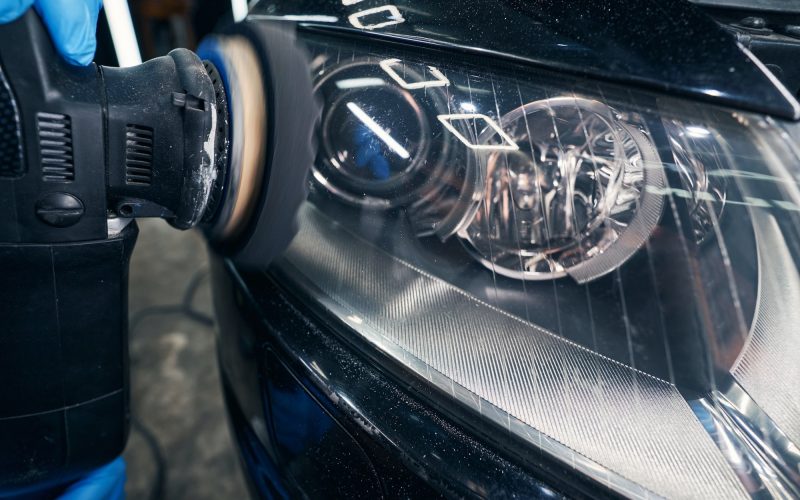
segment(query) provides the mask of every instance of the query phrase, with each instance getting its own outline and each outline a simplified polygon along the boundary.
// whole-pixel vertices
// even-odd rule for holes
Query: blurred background
[[[247,498],[247,492],[229,430],[223,402],[216,357],[214,316],[208,280],[208,257],[205,241],[197,231],[177,232],[161,220],[139,220],[140,234],[130,267],[129,324],[132,426],[125,456],[128,468],[127,497],[133,500],[166,498],[170,499]],[[106,0],[98,24],[98,49],[95,62],[106,65],[130,65],[162,55],[177,47],[194,48],[205,35],[242,17],[247,9],[246,0]]]
[[[201,39],[216,29],[221,29],[238,19],[243,18],[247,11],[247,0],[105,0],[98,23],[98,48],[95,61],[99,64],[108,65],[125,64],[124,58],[137,49],[129,46],[126,35],[128,24],[132,25],[141,59],[146,60],[166,54],[173,48],[182,47],[194,50]],[[109,27],[113,25],[117,43],[116,48]],[[123,53],[122,57],[118,57],[119,52]]]
[[[208,258],[205,240],[197,231],[178,232],[162,220],[141,220],[139,239],[133,255],[130,270],[129,305],[129,340],[130,346],[132,427],[125,453],[128,469],[126,492],[129,499],[159,499],[247,498],[247,493],[228,425],[223,402],[216,355],[214,318],[208,276]]]

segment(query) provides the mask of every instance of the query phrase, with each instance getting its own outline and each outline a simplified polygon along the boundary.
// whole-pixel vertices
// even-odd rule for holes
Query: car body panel
[[[564,72],[627,83],[790,119],[800,119],[800,105],[781,83],[730,34],[697,7],[683,0],[622,0],[611,3],[584,0],[566,3],[556,0],[519,0],[454,2],[446,0],[398,0],[393,2],[355,1],[288,0],[280,2],[262,1],[253,8],[250,19],[280,19],[298,22],[302,26],[323,29],[352,30],[408,43],[435,46],[537,65]]]

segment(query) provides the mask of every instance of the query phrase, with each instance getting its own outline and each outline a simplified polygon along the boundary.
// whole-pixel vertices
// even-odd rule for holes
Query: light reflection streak
[[[350,89],[372,87],[385,85],[386,83],[383,79],[377,78],[353,78],[349,79],[338,80],[336,83],[337,88],[344,90]]]
[[[348,19],[351,25],[359,29],[371,30],[404,23],[405,20],[397,7],[393,5],[388,5],[380,7],[372,8],[357,12],[349,16]],[[388,13],[386,21],[373,24],[364,24],[360,21],[366,17],[375,14],[381,13],[384,12]]]
[[[399,59],[386,59],[379,63],[382,69],[396,82],[403,88],[409,90],[413,90],[432,87],[442,87],[451,84],[444,74],[434,66],[428,66],[429,71],[435,78],[435,80],[422,81],[413,83],[407,82],[395,71],[393,67],[402,61]]]
[[[486,115],[475,113],[467,113],[465,114],[457,114],[441,115],[437,116],[438,120],[455,136],[464,144],[471,149],[475,150],[498,151],[502,150],[515,151],[520,147],[493,121]],[[501,144],[473,144],[465,137],[453,126],[452,121],[467,120],[482,121],[492,128],[503,141]]]
[[[408,159],[410,157],[410,153],[392,137],[376,122],[369,116],[356,104],[350,101],[347,106],[350,111],[366,126],[388,146],[393,151],[399,156],[404,159]]]
[[[706,128],[694,125],[690,125],[685,127],[688,134],[692,137],[699,138],[704,138],[710,136],[711,132],[708,130]]]
[[[252,14],[247,17],[252,20],[276,20],[283,21],[306,22],[338,23],[338,18],[334,16],[320,15],[266,15]]]

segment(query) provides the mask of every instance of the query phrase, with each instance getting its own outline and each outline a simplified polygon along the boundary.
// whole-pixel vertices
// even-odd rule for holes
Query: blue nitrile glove
[[[72,484],[62,495],[58,497],[58,500],[123,500],[125,497],[124,490],[124,486],[126,478],[126,467],[123,458],[120,457],[110,463],[94,471],[84,478]]]
[[[66,61],[74,65],[86,66],[92,62],[96,48],[96,38],[95,34],[98,15],[102,4],[102,0],[0,0],[0,24],[10,22],[22,16],[33,5],[46,25],[51,35],[57,50]]]

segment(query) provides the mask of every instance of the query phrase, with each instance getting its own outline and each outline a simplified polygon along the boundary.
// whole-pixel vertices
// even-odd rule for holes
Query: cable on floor
[[[146,307],[140,310],[129,319],[129,333],[132,334],[141,323],[150,316],[181,314],[190,319],[206,326],[212,326],[214,322],[213,318],[209,315],[197,310],[193,306],[195,296],[203,280],[209,276],[208,269],[200,269],[193,274],[184,291],[182,302],[178,304],[158,305]],[[167,479],[168,467],[165,460],[162,448],[155,434],[146,426],[131,412],[131,419],[132,429],[140,434],[150,450],[156,470],[149,496],[150,500],[163,500]]]

